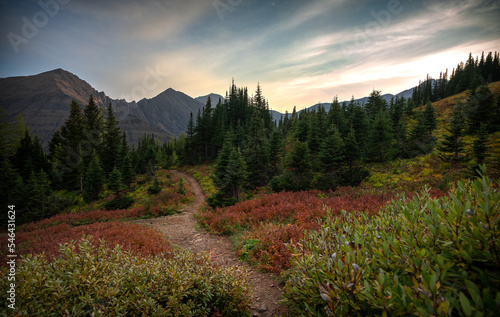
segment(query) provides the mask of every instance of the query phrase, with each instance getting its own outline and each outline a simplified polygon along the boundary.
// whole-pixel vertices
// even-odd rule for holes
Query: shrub
[[[46,228],[34,229],[28,232],[24,231],[18,231],[16,235],[16,251],[18,256],[29,254],[39,254],[44,253],[48,261],[59,256],[59,245],[67,243],[73,240],[78,240],[84,235],[91,235],[97,240],[93,243],[98,246],[100,239],[103,239],[113,246],[117,244],[122,246],[127,250],[141,256],[153,256],[162,253],[166,254],[171,253],[172,248],[164,233],[144,225],[114,221],[109,221],[74,227],[64,223]],[[7,238],[0,240],[0,256],[5,256],[7,251]],[[0,266],[7,264],[0,262]]]
[[[154,183],[150,186],[149,186],[147,190],[149,194],[154,195],[158,194],[161,190],[161,185],[157,178],[155,178]]]
[[[283,300],[295,314],[326,315],[381,315],[399,316],[414,315],[427,316],[432,315],[499,316],[500,282],[500,193],[486,176],[474,181],[460,181],[449,196],[431,200],[427,191],[409,201],[395,200],[383,211],[372,218],[365,213],[346,213],[334,217],[330,215],[322,222],[320,230],[311,232],[307,239],[293,248],[292,267],[286,275],[288,279],[284,292]]]
[[[127,208],[131,207],[134,203],[134,198],[128,195],[119,195],[117,196],[111,200],[104,203],[104,208],[107,210],[128,209]]]
[[[94,247],[89,239],[83,239],[77,249],[74,242],[61,247],[61,256],[48,263],[44,256],[27,256],[18,264],[16,278],[16,309],[14,314],[22,316],[85,316],[89,315],[110,316],[221,316],[247,315],[250,301],[245,273],[228,268],[221,268],[214,265],[208,256],[196,256],[190,253],[177,251],[170,259],[161,256],[141,258],[124,251],[119,247],[110,250],[103,244],[98,248]],[[2,289],[7,289],[8,279],[3,277],[0,282]],[[6,305],[7,301],[3,299],[0,304],[2,311],[10,310]],[[7,269],[1,268],[1,274],[6,277]]]

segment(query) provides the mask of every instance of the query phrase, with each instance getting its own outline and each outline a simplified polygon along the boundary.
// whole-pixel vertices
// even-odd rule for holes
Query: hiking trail
[[[229,237],[211,234],[203,229],[197,229],[197,224],[194,215],[197,210],[205,201],[205,196],[201,187],[194,177],[179,171],[172,170],[171,172],[185,179],[188,183],[194,195],[194,202],[190,205],[184,208],[181,213],[173,215],[156,218],[140,220],[136,222],[152,226],[161,232],[165,233],[173,246],[188,249],[195,253],[200,254],[204,252],[210,253],[217,264],[224,267],[245,268],[248,274],[248,279],[253,293],[251,306],[252,316],[261,317],[274,316],[285,310],[284,306],[279,303],[282,285],[279,285],[279,281],[274,274],[266,273],[260,273],[248,264],[239,261]]]

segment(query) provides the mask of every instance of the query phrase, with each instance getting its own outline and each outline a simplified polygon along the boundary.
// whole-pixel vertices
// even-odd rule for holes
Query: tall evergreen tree
[[[423,113],[424,117],[426,132],[430,135],[434,129],[435,130],[437,126],[437,123],[435,114],[435,110],[430,100],[427,104],[425,109]]]
[[[477,137],[474,141],[473,146],[472,153],[475,159],[478,166],[483,164],[485,161],[487,157],[487,153],[488,149],[487,143],[489,138],[488,131],[486,124],[482,124],[477,134]]]
[[[477,134],[482,124],[486,124],[487,131],[495,131],[494,122],[495,109],[494,96],[488,86],[482,85],[471,93],[468,98],[465,105],[465,114],[467,118],[468,132],[471,134]]]
[[[391,154],[392,147],[393,133],[392,122],[387,112],[379,112],[374,118],[370,128],[370,133],[368,137],[368,146],[367,150],[368,158],[373,161],[378,162],[385,162],[390,158]]]
[[[83,141],[84,119],[81,108],[75,100],[72,100],[70,107],[70,114],[64,125],[61,128],[60,134],[63,140],[63,153],[61,153],[62,161],[61,163],[55,166],[55,172],[59,180],[63,183],[65,187],[73,189],[80,187],[82,176],[79,167],[82,163],[81,146]]]
[[[99,152],[102,141],[103,133],[103,121],[104,121],[102,112],[95,102],[92,95],[90,95],[88,104],[86,106],[83,111],[84,125],[84,142],[82,147],[84,159],[87,165],[90,160],[90,155],[94,149]]]
[[[122,140],[121,136],[120,129],[117,125],[117,121],[114,115],[113,110],[111,103],[110,102],[108,109],[108,115],[106,119],[105,125],[103,142],[101,155],[101,159],[102,165],[105,175],[109,175],[118,162],[117,158],[120,145]]]
[[[447,161],[451,161],[460,162],[466,159],[464,151],[464,144],[462,138],[464,132],[465,124],[465,120],[463,112],[463,105],[461,101],[458,101],[455,106],[449,127],[446,129],[448,134],[445,134],[444,138],[438,146],[439,156],[442,160]]]

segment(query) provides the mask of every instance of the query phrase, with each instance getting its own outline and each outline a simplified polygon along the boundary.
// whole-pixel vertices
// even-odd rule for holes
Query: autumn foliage
[[[281,192],[241,202],[233,206],[214,209],[206,208],[198,214],[199,222],[211,231],[222,234],[234,234],[244,230],[241,241],[256,241],[252,248],[245,247],[245,242],[239,246],[240,255],[244,252],[247,259],[266,271],[280,272],[289,267],[290,253],[286,245],[292,242],[298,242],[304,235],[305,230],[319,230],[318,219],[324,218],[327,207],[334,216],[344,210],[348,212],[363,211],[371,215],[375,214],[389,201],[397,197],[398,192],[389,190],[383,190],[347,187],[342,187],[333,192],[324,192],[317,190],[294,192]],[[443,193],[434,189],[431,194],[435,197],[443,196]]]

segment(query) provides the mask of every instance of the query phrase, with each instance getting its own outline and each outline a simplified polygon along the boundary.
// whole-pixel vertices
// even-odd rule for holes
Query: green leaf
[[[470,316],[472,313],[472,308],[469,299],[463,294],[465,293],[460,292],[459,297],[461,306],[466,316]]]

